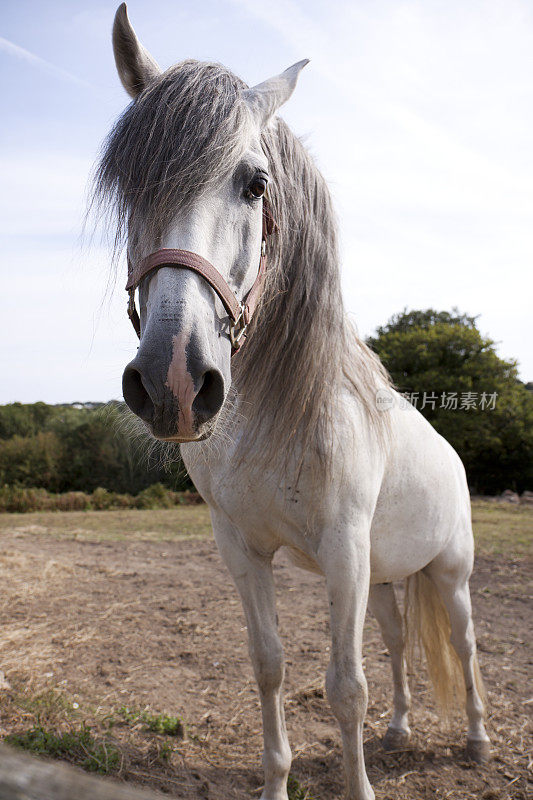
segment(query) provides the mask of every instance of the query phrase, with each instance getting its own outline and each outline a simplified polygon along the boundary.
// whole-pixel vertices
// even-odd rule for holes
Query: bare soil
[[[2,591],[0,661],[6,680],[0,684],[0,736],[29,729],[37,720],[46,723],[46,711],[33,709],[28,699],[50,689],[68,699],[60,726],[84,721],[103,734],[107,719],[123,706],[181,715],[187,727],[184,739],[171,741],[174,749],[168,761],[160,755],[163,737],[143,732],[140,726],[117,722],[109,734],[120,748],[122,762],[114,778],[147,785],[181,799],[249,800],[260,795],[262,738],[258,697],[247,652],[245,622],[236,592],[210,538],[169,541],[89,541],[50,537],[22,528],[2,532],[0,566]],[[423,667],[410,679],[413,693],[412,745],[405,751],[385,755],[380,745],[391,709],[390,661],[374,619],[368,616],[365,631],[365,668],[369,686],[369,705],[365,730],[365,752],[369,777],[379,799],[418,800],[424,798],[530,798],[532,692],[527,683],[531,662],[528,590],[531,586],[531,568],[527,561],[495,554],[479,556],[471,584],[481,665],[488,691],[489,731],[493,746],[493,758],[486,767],[475,766],[464,759],[465,723],[459,714],[449,725],[436,714]],[[294,759],[292,774],[303,789],[293,797],[340,800],[343,786],[340,734],[323,693],[323,678],[328,660],[329,633],[325,592],[321,578],[295,569],[282,556],[276,563],[280,625],[287,659],[286,716]]]

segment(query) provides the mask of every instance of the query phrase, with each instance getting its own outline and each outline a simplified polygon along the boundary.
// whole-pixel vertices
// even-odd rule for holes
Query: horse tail
[[[460,660],[450,641],[451,628],[448,612],[433,581],[421,571],[407,577],[404,610],[407,662],[412,673],[416,650],[424,650],[429,675],[433,686],[436,702],[444,716],[448,717],[455,706],[465,701],[465,690],[463,674]],[[476,687],[480,692],[480,696],[484,696],[481,676],[476,658],[474,669]]]

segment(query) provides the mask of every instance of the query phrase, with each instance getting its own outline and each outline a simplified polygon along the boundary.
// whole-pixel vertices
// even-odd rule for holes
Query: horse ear
[[[126,3],[122,3],[117,10],[114,21],[112,36],[114,55],[118,73],[124,88],[133,99],[153,80],[161,73],[161,69],[138,39],[128,17]]]
[[[309,63],[309,59],[305,59],[296,63],[280,74],[244,91],[244,97],[261,127],[265,126],[274,115],[280,106],[288,100],[293,93],[300,71]]]

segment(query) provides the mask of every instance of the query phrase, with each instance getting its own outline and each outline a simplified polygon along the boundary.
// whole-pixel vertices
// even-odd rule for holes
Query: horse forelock
[[[172,222],[178,212],[202,193],[217,185],[235,166],[247,146],[250,118],[241,94],[247,85],[220,64],[186,60],[172,67],[151,83],[127,108],[118,120],[105,141],[94,179],[94,203],[99,210],[110,212],[110,221],[116,225],[115,254],[127,243],[132,252],[156,249],[160,237]]]
[[[386,415],[376,411],[375,389],[390,382],[381,364],[354,331],[345,314],[341,292],[335,215],[327,185],[308,151],[280,118],[276,118],[260,137],[271,175],[268,194],[277,228],[268,243],[268,268],[261,301],[252,323],[247,342],[233,361],[232,369],[242,411],[247,419],[243,440],[245,446],[261,438],[264,457],[282,466],[296,446],[302,454],[311,447],[318,453],[320,469],[327,474],[333,437],[334,409],[341,386],[352,392],[361,402],[380,438],[386,428]],[[248,146],[250,118],[241,96],[246,84],[221,65],[192,61],[184,61],[167,71],[131,103],[108,136],[95,176],[95,201],[111,209],[117,226],[116,249],[125,243],[142,250],[148,242],[153,249],[179,210],[231,172]]]

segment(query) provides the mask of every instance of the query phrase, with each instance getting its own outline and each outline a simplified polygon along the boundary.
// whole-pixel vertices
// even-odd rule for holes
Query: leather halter
[[[257,276],[245,299],[241,302],[218,270],[209,262],[201,256],[193,252],[177,249],[161,249],[149,255],[134,268],[128,257],[128,277],[126,288],[129,294],[128,315],[140,340],[141,333],[140,318],[135,303],[135,291],[145,276],[164,266],[168,266],[188,269],[200,275],[211,287],[220,299],[230,318],[230,336],[233,352],[237,351],[240,347],[253,314],[257,306],[261,293],[263,280],[266,268],[266,240],[276,227],[268,201],[263,197],[261,254]]]

